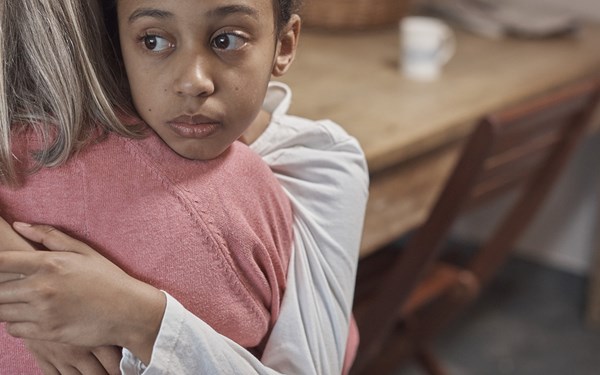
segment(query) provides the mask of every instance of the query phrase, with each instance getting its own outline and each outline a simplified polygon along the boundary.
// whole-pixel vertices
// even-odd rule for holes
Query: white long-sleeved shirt
[[[147,368],[125,348],[120,370],[125,374],[272,374],[341,374],[346,348],[357,261],[368,190],[368,173],[364,155],[357,141],[332,121],[314,121],[287,115],[291,99],[291,91],[285,84],[271,82],[263,108],[272,114],[272,121],[265,131],[251,146],[269,165],[291,200],[294,213],[293,231],[294,235],[292,255],[288,269],[287,284],[279,315],[260,360],[238,344],[216,332],[210,326],[188,311],[176,300],[167,294],[167,305],[150,363]]]

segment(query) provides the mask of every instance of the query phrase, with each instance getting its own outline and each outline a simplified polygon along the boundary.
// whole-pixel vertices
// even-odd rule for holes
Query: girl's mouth
[[[189,116],[183,115],[167,122],[167,126],[178,135],[185,138],[193,138],[200,139],[208,137],[215,133],[221,124],[219,122],[202,116]]]

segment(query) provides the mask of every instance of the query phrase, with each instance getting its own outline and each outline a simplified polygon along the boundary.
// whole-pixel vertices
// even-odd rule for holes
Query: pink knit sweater
[[[291,209],[286,197],[268,167],[244,145],[236,143],[220,158],[205,162],[185,160],[173,152],[153,133],[143,140],[133,140],[111,135],[105,140],[86,148],[61,167],[44,169],[27,178],[21,188],[14,190],[0,186],[0,213],[10,222],[14,220],[50,224],[87,243],[133,276],[168,292],[187,308],[220,332],[247,348],[260,347],[277,317],[283,292],[291,247]],[[20,341],[9,336],[0,329],[0,374],[36,374],[34,361]],[[33,142],[20,140],[15,152],[21,161],[26,159],[24,150]]]

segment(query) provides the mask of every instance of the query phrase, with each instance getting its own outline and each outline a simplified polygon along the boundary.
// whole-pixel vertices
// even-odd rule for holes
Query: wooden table
[[[314,119],[329,118],[339,123],[360,142],[366,154],[371,176],[370,194],[360,256],[366,255],[418,225],[423,221],[452,165],[461,143],[476,121],[484,114],[582,77],[588,77],[600,70],[600,25],[587,25],[576,37],[532,41],[510,39],[495,41],[457,31],[458,46],[456,55],[445,68],[442,78],[430,83],[414,82],[402,77],[398,70],[399,37],[396,29],[348,33],[323,33],[303,30],[297,59],[291,69],[281,80],[292,86],[294,93],[291,113]]]

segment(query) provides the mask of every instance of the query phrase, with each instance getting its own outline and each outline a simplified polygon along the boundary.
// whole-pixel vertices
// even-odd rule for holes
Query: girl
[[[271,164],[280,181],[292,196],[294,207],[294,252],[287,278],[288,283],[280,314],[264,350],[261,364],[249,354],[219,335],[169,297],[147,372],[166,370],[164,364],[171,360],[168,370],[174,373],[190,373],[223,371],[224,362],[214,358],[225,355],[234,373],[244,373],[252,369],[261,372],[275,370],[296,373],[339,373],[351,301],[353,277],[366,193],[366,171],[364,160],[356,142],[331,123],[315,123],[285,115],[290,98],[285,86],[273,85],[265,101],[266,112],[261,112],[255,117],[258,131],[245,133],[251,140],[266,126],[266,131],[251,146]],[[267,67],[276,75],[283,73],[291,61],[299,27],[297,17],[290,15],[289,4],[264,2],[237,1],[179,2],[124,1],[119,2],[119,21],[124,59],[137,111],[179,155],[195,158],[209,158],[219,154],[237,129],[228,125],[238,125],[260,110],[260,99],[256,110],[255,92],[262,99],[269,75],[256,68],[264,63],[264,56],[276,56]],[[191,112],[197,100],[202,103],[198,108],[211,108],[209,103],[224,91],[226,98],[240,98],[239,104],[222,104],[227,116],[186,113],[162,117],[167,108],[187,105],[186,111]],[[165,338],[174,320],[181,323],[176,327],[178,342],[189,342],[184,351],[172,348]],[[265,15],[279,20],[269,24],[284,25],[275,33],[266,29]],[[123,365],[129,372],[137,363],[126,350]],[[160,90],[172,84],[180,103]],[[25,227],[19,230],[35,239],[42,238],[34,229]],[[279,43],[263,43],[265,35],[276,35]],[[189,35],[204,35],[207,42],[194,41]],[[339,184],[340,188],[322,189],[325,183]],[[348,211],[348,198],[359,204]],[[204,143],[202,147],[190,146],[190,140]],[[320,220],[338,216],[343,222]],[[135,55],[139,46],[145,55]],[[170,78],[163,77],[161,71],[172,74]],[[132,68],[146,73],[137,76]],[[206,133],[218,135],[207,140]],[[281,10],[275,18],[273,8]],[[252,54],[256,49],[265,55]]]

